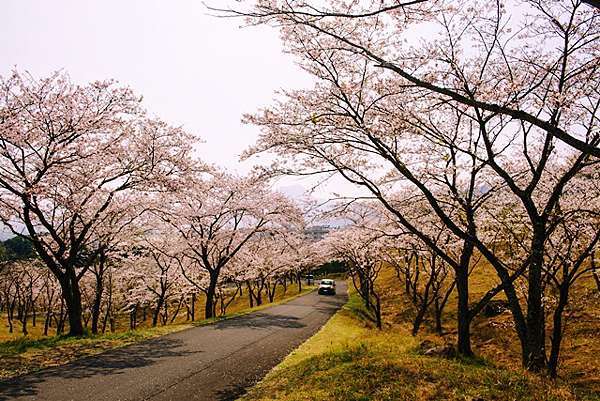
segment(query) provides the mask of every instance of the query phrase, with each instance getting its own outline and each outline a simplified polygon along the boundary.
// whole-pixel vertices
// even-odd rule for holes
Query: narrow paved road
[[[65,366],[45,370],[7,382],[0,382],[0,400],[16,399],[21,400],[111,400],[232,400],[243,394],[244,389],[258,381],[290,352],[317,331],[339,308],[346,301],[346,286],[341,281],[338,285],[338,295],[333,297],[319,296],[314,292],[295,299],[285,304],[273,307],[241,317],[220,322],[212,325],[190,329],[138,344],[107,352],[95,357],[85,358]]]

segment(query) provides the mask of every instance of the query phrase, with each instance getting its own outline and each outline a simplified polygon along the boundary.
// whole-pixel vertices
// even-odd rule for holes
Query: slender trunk
[[[152,317],[152,327],[156,327],[158,322],[158,319],[160,315],[164,302],[164,295],[162,294],[158,297],[156,307],[153,312]]]
[[[61,301],[59,314],[57,318],[56,319],[56,333],[57,335],[61,335],[64,331],[65,315],[65,303],[63,298],[61,296]]]
[[[9,333],[13,333],[13,320],[15,304],[15,300],[13,298],[13,301],[8,304],[7,305],[7,320],[9,327]]]
[[[182,295],[179,300],[178,305],[172,317],[171,318],[170,323],[173,323],[176,318],[177,317],[183,303],[184,299],[184,295]]]
[[[600,267],[596,265],[595,251],[592,251],[590,257],[590,263],[592,271],[592,274],[596,284],[598,291],[600,291]]]
[[[163,304],[163,312],[161,317],[161,321],[163,326],[167,324],[168,318],[168,301],[164,300],[166,301]]]
[[[23,307],[22,319],[21,320],[22,328],[22,332],[24,336],[28,335],[27,323],[28,321],[29,301],[26,301],[26,303]]]
[[[598,291],[600,291],[600,275],[595,269],[593,272],[594,281],[595,280]]]
[[[259,287],[258,287],[256,291],[255,296],[256,305],[258,306],[262,305],[263,302],[262,297],[262,292],[264,285],[264,284],[261,280],[261,283]]]
[[[114,317],[112,313],[113,288],[112,283],[112,275],[110,270],[108,276],[108,281],[106,305],[106,313],[103,325],[103,334],[105,331],[107,318],[109,318],[111,332],[114,332],[115,328],[115,321]]]
[[[52,317],[51,310],[47,310],[44,322],[44,326],[43,335],[46,336],[48,335],[48,332],[50,325]]]
[[[376,320],[376,324],[377,328],[381,330],[382,328],[381,306],[381,303],[379,295],[374,292],[372,292],[373,297],[375,298],[374,309]]]
[[[269,301],[270,303],[274,302],[275,295],[276,291],[277,284],[277,280],[275,280],[273,284],[272,289],[270,284],[267,284],[267,290]]]
[[[110,308],[106,308],[106,310],[104,314],[102,326],[102,330],[101,330],[103,334],[107,331],[106,330],[108,324],[110,312]]]
[[[528,341],[528,326],[521,307],[520,301],[515,288],[513,281],[507,270],[496,268],[496,271],[503,285],[503,291],[507,299],[512,316],[516,332],[518,336],[521,348],[521,357],[523,362],[523,366],[527,366],[526,363],[529,354]],[[475,316],[470,316],[471,320]]]
[[[254,297],[251,284],[250,281],[247,281],[246,283],[248,291],[249,307],[252,308],[254,307]]]
[[[437,296],[435,305],[436,311],[436,330],[439,335],[443,335],[444,330],[443,325],[443,312],[448,302],[450,295],[453,293],[456,286],[456,281],[453,281],[451,285],[445,292],[443,296]]]
[[[191,300],[191,320],[194,321],[195,321],[195,312],[196,298],[196,294],[194,293],[192,293]]]
[[[224,316],[226,313],[226,311],[229,306],[235,300],[239,293],[240,298],[242,295],[242,285],[238,283],[236,283],[236,290],[230,298],[226,300],[225,298],[225,294],[224,293],[221,297],[221,316]]]
[[[550,377],[556,378],[558,369],[560,351],[563,333],[563,322],[562,318],[564,310],[568,303],[569,291],[569,284],[564,282],[560,289],[560,292],[558,304],[554,312],[553,319],[553,325],[551,341],[551,349],[547,367]]]
[[[92,313],[91,320],[92,318],[91,330],[93,334],[98,334],[98,324],[100,316],[101,310],[102,297],[104,288],[103,284],[104,270],[105,260],[105,256],[104,252],[101,252],[99,258],[98,266],[98,270],[93,272],[96,280],[94,298],[92,306]]]
[[[468,265],[466,266],[461,266],[461,268],[455,271],[456,276],[457,300],[458,304],[457,311],[458,328],[457,351],[461,355],[469,357],[473,355],[471,344],[470,331],[471,317],[469,311],[469,278]]]
[[[138,303],[136,303],[130,312],[130,330],[135,330],[137,325],[137,317]]]
[[[360,282],[361,282],[360,286],[362,291],[366,296],[364,297],[365,305],[367,309],[372,309],[372,307],[371,300],[369,295],[371,291],[370,284],[367,278],[362,275],[361,274]]]
[[[422,306],[423,307],[419,308],[418,312],[413,322],[413,327],[411,333],[414,337],[415,336],[417,335],[424,318],[426,311],[426,307]]]
[[[95,289],[94,300],[92,306],[92,312],[91,321],[92,319],[91,328],[92,334],[98,334],[98,325],[100,317],[103,288],[103,282],[102,284],[103,279],[101,274],[96,276],[96,284]]]
[[[442,335],[443,333],[442,318],[442,311],[441,302],[440,298],[436,296],[434,303],[435,325],[435,330],[438,335]]]
[[[48,330],[51,324],[52,314],[52,306],[54,298],[54,291],[50,292],[51,291],[47,290],[47,301],[48,299],[47,306],[44,324],[44,333],[43,331],[44,336],[48,336]]]

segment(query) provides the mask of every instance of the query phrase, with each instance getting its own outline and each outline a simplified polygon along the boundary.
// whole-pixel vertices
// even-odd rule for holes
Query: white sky
[[[82,83],[99,79],[114,78],[144,96],[144,106],[152,113],[174,125],[182,125],[189,131],[199,135],[207,142],[200,147],[199,157],[243,174],[249,170],[250,163],[239,164],[239,154],[256,139],[258,132],[256,127],[241,125],[240,116],[272,101],[274,90],[284,87],[302,88],[311,84],[310,77],[293,63],[292,57],[283,54],[277,31],[266,27],[238,28],[244,21],[211,17],[200,0],[51,0],[2,0],[2,9],[4,16],[0,29],[0,75],[5,75],[15,66],[20,70],[27,70],[39,78],[63,68],[75,82]]]
[[[1,0],[4,19],[0,27],[0,75],[7,75],[12,68],[28,71],[37,77],[44,77],[59,69],[66,71],[74,82],[80,83],[111,78],[131,87],[144,97],[143,105],[151,113],[176,126],[180,125],[190,132],[199,135],[205,142],[198,147],[198,155],[202,160],[218,165],[243,175],[262,160],[254,159],[240,164],[239,155],[258,137],[258,128],[240,123],[242,113],[255,112],[259,107],[271,104],[276,90],[282,88],[300,88],[312,86],[312,78],[295,64],[292,57],[283,53],[278,31],[268,27],[240,27],[244,20],[212,17],[201,0]],[[286,178],[278,181],[275,187],[291,196],[298,197],[316,182],[313,178]],[[327,200],[333,193],[354,192],[353,186],[339,178],[322,187],[312,196]],[[227,0],[211,0],[211,5],[224,4]]]

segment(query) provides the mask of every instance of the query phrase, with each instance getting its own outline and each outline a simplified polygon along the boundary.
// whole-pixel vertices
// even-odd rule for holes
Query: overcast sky
[[[241,173],[247,172],[251,164],[238,162],[239,154],[257,138],[257,128],[240,124],[241,115],[271,103],[275,89],[310,86],[310,77],[295,65],[291,57],[282,53],[277,31],[266,27],[239,28],[244,21],[211,17],[200,0],[51,0],[2,0],[3,22],[0,26],[0,74],[6,76],[15,65],[19,70],[27,70],[39,78],[63,68],[75,82],[84,83],[93,80],[111,78],[130,86],[144,96],[144,105],[152,113],[174,125],[182,125],[189,131],[199,135],[207,142],[200,147],[200,158]]]

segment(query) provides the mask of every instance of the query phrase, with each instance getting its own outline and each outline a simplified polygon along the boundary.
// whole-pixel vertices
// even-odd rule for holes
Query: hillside
[[[469,360],[423,355],[422,345],[431,342],[437,344],[454,341],[453,314],[455,310],[451,298],[444,324],[447,333],[441,337],[433,334],[431,325],[426,324],[415,338],[411,334],[410,309],[392,269],[383,271],[378,283],[383,297],[384,330],[379,331],[364,317],[366,313],[358,296],[352,292],[348,303],[318,334],[299,348],[244,397],[244,401],[267,400],[374,400],[526,400],[539,401],[562,400],[600,400],[600,360],[596,357],[600,351],[600,338],[597,334],[600,313],[598,294],[585,287],[576,290],[586,293],[585,304],[572,309],[568,329],[571,333],[564,347],[564,362],[557,383],[527,372],[520,368],[516,337],[510,327],[510,317],[507,312],[493,318],[478,317],[474,327],[474,348],[479,357]],[[480,271],[473,279],[473,295],[484,288],[489,276]]]

